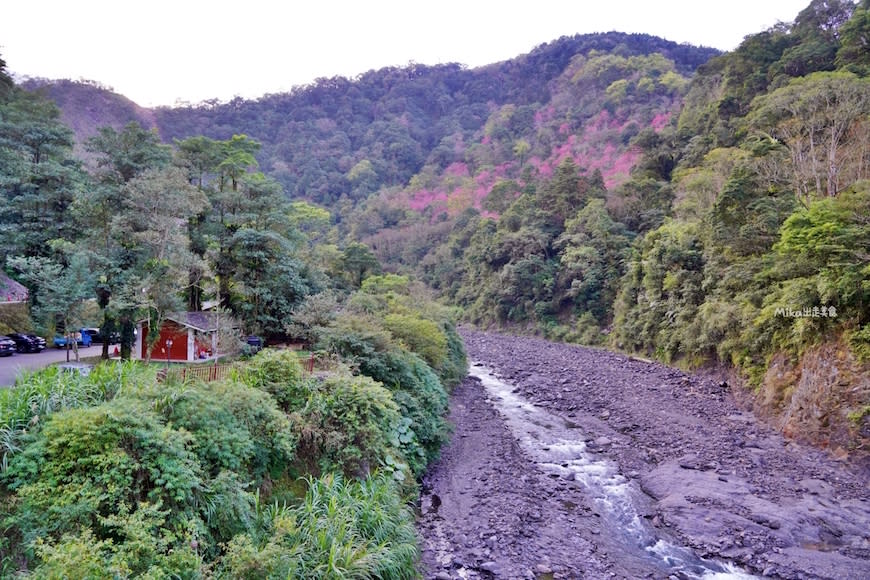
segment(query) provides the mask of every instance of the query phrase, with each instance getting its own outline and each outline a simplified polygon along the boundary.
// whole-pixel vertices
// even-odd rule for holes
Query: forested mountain
[[[323,78],[287,93],[268,95],[253,101],[238,98],[228,103],[210,102],[172,108],[142,109],[95,83],[35,80],[25,83],[25,88],[39,88],[61,107],[63,120],[76,131],[79,142],[94,134],[94,127],[109,125],[118,128],[133,120],[158,129],[164,142],[200,135],[221,140],[243,133],[263,145],[257,157],[261,170],[279,181],[288,196],[331,205],[342,197],[357,201],[382,188],[405,185],[430,160],[443,167],[463,158],[462,144],[474,145],[488,120],[502,106],[521,108],[511,130],[518,134],[530,127],[531,112],[551,102],[559,88],[550,84],[564,74],[574,57],[592,52],[630,57],[658,54],[673,62],[667,65],[686,76],[719,51],[674,43],[648,35],[611,32],[560,38],[515,59],[471,70],[459,64],[428,66],[418,64],[370,71],[355,78]]]
[[[183,142],[199,134],[222,144],[245,138],[258,145],[249,152],[287,198],[329,209],[334,230],[318,226],[320,239],[337,243],[331,264],[369,263],[369,249],[387,271],[414,273],[477,324],[532,330],[553,338],[603,344],[691,366],[721,362],[759,388],[759,403],[785,417],[782,427],[848,445],[868,435],[869,395],[865,380],[870,339],[868,327],[868,141],[868,2],[812,0],[794,21],[751,35],[731,53],[670,43],[650,36],[609,33],[562,38],[511,60],[473,70],[457,65],[416,65],[371,71],[353,79],[327,78],[285,94],[152,111],[155,125],[165,143]],[[846,391],[835,385],[838,372],[865,386]],[[821,362],[833,357],[838,361],[828,377]],[[232,304],[232,291],[224,288],[224,303]]]
[[[7,272],[30,288],[31,328],[42,333],[93,325],[122,334],[122,356],[129,357],[136,320],[159,326],[169,313],[215,302],[234,346],[245,333],[305,342],[331,364],[327,376],[309,380],[290,351],[264,353],[238,366],[235,375],[213,387],[156,380],[153,368],[105,365],[86,380],[48,373],[0,394],[0,575],[93,576],[98,569],[122,576],[302,577],[326,569],[350,576],[411,577],[418,557],[404,498],[446,437],[446,391],[467,369],[454,318],[562,340],[602,345],[691,367],[716,366],[748,387],[746,393],[788,433],[827,445],[841,458],[867,448],[870,428],[870,0],[811,0],[793,21],[748,37],[730,54],[672,43],[648,36],[611,33],[562,38],[512,60],[483,67],[409,65],[332,79],[256,100],[145,110],[93,83],[35,82],[16,87],[0,59],[0,255]],[[452,309],[430,301],[433,289]]]

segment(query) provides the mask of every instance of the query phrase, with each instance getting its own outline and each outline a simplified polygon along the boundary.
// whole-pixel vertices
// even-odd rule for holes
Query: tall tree
[[[854,10],[851,19],[840,28],[840,47],[836,56],[836,65],[841,68],[865,77],[870,73],[870,2],[865,1]]]
[[[784,145],[790,153],[793,174],[792,183],[796,196],[806,206],[812,194],[834,196],[845,186],[870,176],[870,144],[866,138],[870,129],[870,80],[862,79],[851,73],[817,73],[791,81],[788,85],[763,96],[758,99],[749,118],[752,127],[763,132]]]
[[[0,56],[0,99],[5,98],[12,90],[14,86],[14,82],[8,74],[6,68],[6,61]]]
[[[146,130],[134,121],[119,131],[111,127],[104,127],[86,143],[86,149],[96,157],[95,185],[77,200],[77,212],[86,225],[86,245],[92,261],[98,302],[104,312],[103,329],[120,327],[122,358],[129,358],[134,338],[134,330],[137,314],[143,303],[141,272],[143,254],[124,228],[126,186],[135,179],[149,171],[167,166],[171,158],[169,147],[161,143],[155,132]],[[108,343],[103,343],[103,357],[108,359]]]
[[[125,185],[121,212],[114,217],[112,230],[126,232],[124,244],[136,255],[135,266],[138,275],[125,277],[128,288],[123,289],[126,295],[138,297],[148,316],[150,328],[160,328],[168,313],[181,309],[183,292],[190,281],[188,274],[195,270],[204,271],[199,258],[191,252],[186,225],[191,216],[199,214],[207,205],[207,199],[202,192],[188,183],[186,173],[180,168],[147,169]],[[147,352],[148,357],[158,334],[153,332],[149,339]]]
[[[67,337],[67,344],[72,345],[76,361],[79,357],[77,342],[74,338],[75,330],[85,324],[86,304],[93,296],[93,282],[88,261],[84,254],[75,252],[67,258],[66,265],[48,258],[38,256],[9,258],[9,266],[15,270],[36,289],[33,312],[34,316],[42,320],[45,327],[52,328],[59,323]],[[67,348],[67,362],[70,357],[70,349]],[[72,246],[67,246],[66,250],[72,250]]]
[[[72,156],[73,134],[59,119],[59,110],[54,104],[35,94],[17,90],[6,100],[0,102],[0,246],[4,255],[48,256],[50,252],[48,242],[53,239],[73,240],[76,230],[69,209],[77,192],[84,187],[85,176]]]

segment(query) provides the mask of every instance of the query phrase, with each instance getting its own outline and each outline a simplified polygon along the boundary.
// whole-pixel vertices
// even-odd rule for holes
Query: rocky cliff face
[[[813,346],[796,361],[782,353],[772,359],[762,385],[754,401],[756,412],[767,418],[786,435],[828,448],[837,456],[844,458],[851,455],[870,457],[870,364],[857,360],[844,340],[841,338]]]

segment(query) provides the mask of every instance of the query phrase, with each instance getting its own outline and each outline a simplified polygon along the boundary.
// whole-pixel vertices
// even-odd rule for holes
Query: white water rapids
[[[615,464],[600,455],[591,453],[585,443],[586,437],[575,425],[528,402],[514,394],[514,387],[500,380],[487,368],[473,363],[469,374],[478,378],[524,450],[543,471],[577,482],[599,507],[603,522],[629,555],[649,562],[652,566],[684,578],[741,580],[755,577],[726,562],[719,562],[701,558],[690,549],[664,537],[643,518],[638,508],[646,498],[633,482],[621,474]]]

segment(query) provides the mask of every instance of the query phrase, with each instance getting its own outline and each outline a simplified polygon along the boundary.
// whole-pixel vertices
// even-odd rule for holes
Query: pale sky
[[[811,0],[595,0],[436,0],[425,2],[410,0],[233,0],[147,0],[4,0],[0,15],[0,54],[13,74],[21,76],[94,80],[144,106],[171,105],[180,102],[196,103],[209,99],[255,98],[310,83],[318,77],[353,76],[381,67],[458,62],[473,67],[510,59],[564,35],[612,31],[647,33],[675,41],[732,50],[745,38],[781,22],[791,22]]]

